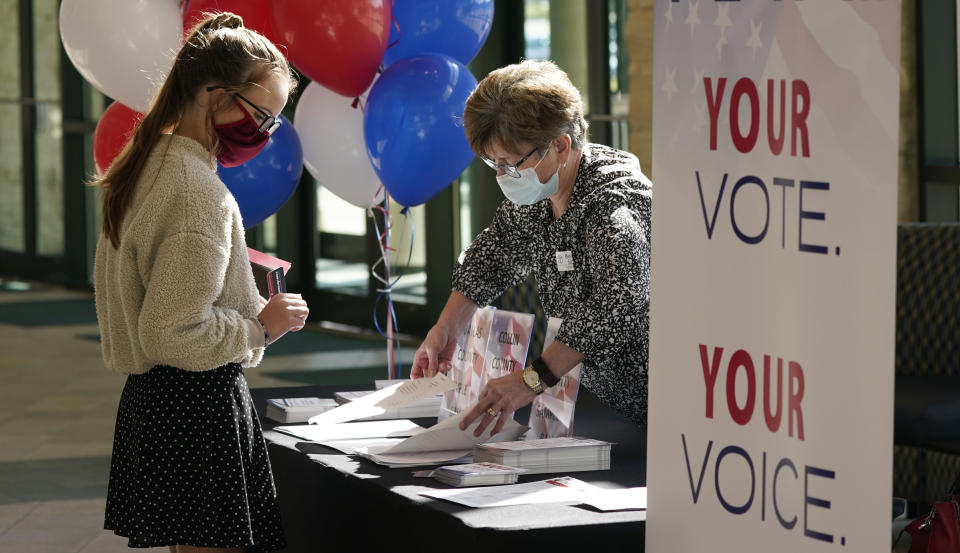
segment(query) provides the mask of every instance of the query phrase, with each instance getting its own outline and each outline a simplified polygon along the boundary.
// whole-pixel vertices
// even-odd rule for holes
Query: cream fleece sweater
[[[234,361],[245,367],[257,366],[264,352],[263,332],[255,319],[260,310],[259,298],[249,263],[239,206],[217,175],[215,158],[197,141],[177,135],[164,135],[154,149],[138,182],[132,203],[122,221],[120,248],[114,249],[106,235],[101,235],[97,245],[94,273],[95,296],[103,356],[108,369],[125,374],[145,373],[155,365],[168,365],[192,371],[209,370]]]

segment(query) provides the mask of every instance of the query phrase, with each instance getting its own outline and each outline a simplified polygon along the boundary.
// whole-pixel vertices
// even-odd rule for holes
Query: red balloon
[[[184,32],[188,33],[203,17],[203,13],[220,12],[231,12],[242,17],[245,27],[256,31],[263,35],[275,44],[280,44],[272,23],[270,0],[185,0],[182,5]]]
[[[272,7],[274,24],[282,42],[288,47],[290,60],[304,75],[335,92],[348,97],[356,97],[369,87],[381,62],[388,43],[391,20],[391,0],[325,0],[318,2],[299,0],[274,0]]]
[[[132,137],[134,132],[144,115],[120,103],[115,101],[106,108],[97,125],[93,137],[93,145],[94,163],[99,174],[103,174],[118,155],[122,149]]]

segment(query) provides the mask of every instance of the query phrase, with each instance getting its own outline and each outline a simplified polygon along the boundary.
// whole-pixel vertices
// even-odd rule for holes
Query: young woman
[[[280,123],[278,116],[296,79],[278,48],[256,32],[246,29],[235,14],[210,15],[195,27],[179,53],[170,73],[127,147],[97,183],[103,186],[103,224],[95,261],[95,294],[104,360],[111,370],[128,375],[119,403],[104,526],[129,540],[130,547],[169,546],[171,552],[204,551],[273,551],[285,546],[274,483],[261,430],[242,370],[258,364],[268,343],[303,325],[309,310],[298,294],[279,294],[264,302],[258,295],[249,264],[239,207],[216,173],[216,162],[235,167],[257,154]]]

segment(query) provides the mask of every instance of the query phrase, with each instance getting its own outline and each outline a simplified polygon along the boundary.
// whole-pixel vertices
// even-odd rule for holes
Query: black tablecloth
[[[333,392],[365,387],[301,387],[253,389],[252,394],[263,425],[279,495],[289,552],[343,551],[441,551],[448,553],[475,551],[491,553],[526,547],[536,551],[643,551],[645,511],[598,512],[589,507],[559,504],[519,506],[475,509],[418,495],[421,490],[449,488],[431,478],[413,478],[411,469],[391,469],[271,430],[279,424],[264,417],[267,398],[332,397]],[[611,470],[568,473],[578,479],[606,488],[645,486],[646,431],[606,406],[584,388],[579,395],[574,434],[613,442]],[[520,482],[542,480],[559,474],[521,475]],[[515,419],[526,424],[529,408],[519,411]],[[426,427],[435,420],[414,420]]]

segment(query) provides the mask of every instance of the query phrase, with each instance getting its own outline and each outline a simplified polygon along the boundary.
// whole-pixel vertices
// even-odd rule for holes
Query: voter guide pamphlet
[[[471,408],[477,401],[483,380],[484,360],[496,308],[488,306],[475,312],[470,324],[458,338],[451,369],[448,375],[456,384],[455,388],[444,393],[438,417],[441,421],[451,416]]]

